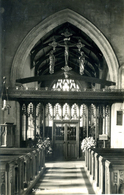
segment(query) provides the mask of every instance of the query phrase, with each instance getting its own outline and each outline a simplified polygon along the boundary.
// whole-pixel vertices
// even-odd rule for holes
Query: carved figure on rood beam
[[[49,58],[50,62],[49,67],[49,73],[52,74],[54,73],[55,59],[55,57],[53,53],[53,49],[50,53]]]
[[[85,57],[84,52],[80,52],[81,56],[79,58],[79,65],[80,71],[80,75],[83,75],[84,73],[84,69],[85,63],[84,65],[85,61]]]

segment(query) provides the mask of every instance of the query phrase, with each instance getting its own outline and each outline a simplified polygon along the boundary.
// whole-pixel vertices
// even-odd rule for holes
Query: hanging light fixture
[[[8,93],[7,92],[8,88],[6,88],[6,78],[4,75],[3,80],[3,84],[2,95],[2,99],[3,105],[2,110],[4,111],[8,109],[8,115],[9,113],[9,108],[11,108],[11,107],[8,103]]]

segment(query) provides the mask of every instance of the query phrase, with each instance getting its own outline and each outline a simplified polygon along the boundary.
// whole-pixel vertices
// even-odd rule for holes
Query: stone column
[[[43,139],[44,141],[45,133],[45,128],[46,124],[45,117],[45,105],[43,105]]]
[[[118,88],[120,89],[124,89],[124,64],[122,64],[119,69],[118,80]]]
[[[89,109],[89,105],[87,105],[86,114],[85,119],[87,132],[87,137],[89,137],[89,114],[90,116]]]
[[[100,104],[99,107],[99,134],[102,134],[103,132],[103,105]]]
[[[99,105],[96,105],[96,122],[95,135],[95,139],[96,141],[98,137],[99,139]]]
[[[27,136],[28,124],[28,105],[26,103],[26,139],[27,141]]]
[[[34,117],[33,115],[34,119],[34,141],[36,138],[36,104],[33,104],[33,111]]]
[[[15,106],[16,110],[15,108],[16,114],[16,123],[15,136],[15,147],[20,147],[20,130],[21,132],[20,125],[20,104],[17,102],[15,102]]]
[[[103,106],[103,117],[102,115],[103,121],[102,134],[106,134],[106,127],[105,123],[106,125],[105,116],[105,106]]]
[[[4,8],[1,7],[0,16],[0,22],[1,26],[0,29],[0,41],[1,39],[0,44],[0,92],[2,88],[2,84],[3,80],[2,82],[3,72],[3,66],[4,68],[3,61],[3,52],[4,54],[3,50],[4,46],[2,48],[3,42],[4,38],[3,40],[3,34],[4,34],[2,26],[3,26],[2,14],[4,13]],[[0,124],[3,124],[4,122],[4,111],[1,110],[3,105],[1,104],[3,104],[2,99],[0,96]]]
[[[60,103],[61,107],[61,118],[63,121],[63,105],[61,104]]]

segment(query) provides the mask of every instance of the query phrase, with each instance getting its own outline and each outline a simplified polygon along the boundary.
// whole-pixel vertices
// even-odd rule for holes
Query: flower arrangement
[[[38,138],[36,146],[38,148],[45,148],[46,152],[47,156],[48,155],[52,154],[52,150],[50,141],[49,137],[47,138],[43,141],[42,138]]]
[[[46,154],[48,155],[52,154],[51,142],[50,141],[49,137],[45,139],[44,142],[43,142],[46,149]]]
[[[91,147],[95,148],[96,144],[95,139],[94,141],[93,137],[86,137],[86,138],[82,140],[81,144],[81,148],[82,152],[85,152],[85,150]]]

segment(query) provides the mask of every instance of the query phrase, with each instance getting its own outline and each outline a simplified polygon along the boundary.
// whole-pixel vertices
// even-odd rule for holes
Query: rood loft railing
[[[66,90],[64,91],[63,90],[59,89],[57,90],[56,88],[56,90],[46,87],[42,88],[34,87],[21,87],[15,86],[17,87],[10,87],[9,86],[8,91],[11,95],[11,92],[16,91],[20,91],[18,92],[23,91],[40,91],[38,92],[43,91],[55,91],[53,92],[57,91],[61,91],[66,92],[65,91],[67,92]],[[107,89],[106,88],[100,89],[89,89],[85,88],[81,91],[75,91],[77,90],[72,91],[74,90],[67,91],[70,92],[124,92],[124,89],[119,89],[113,88],[115,89],[111,88]]]
[[[80,100],[81,101],[85,101],[89,100],[96,101],[102,100],[100,101],[108,101],[111,103],[119,102],[123,102],[124,94],[124,89],[84,89],[81,91],[54,91],[50,89],[52,88],[39,88],[41,89],[36,88],[20,87],[17,87],[13,88],[8,88],[8,99],[11,100],[27,99],[51,100],[65,100],[69,99],[75,102]]]

